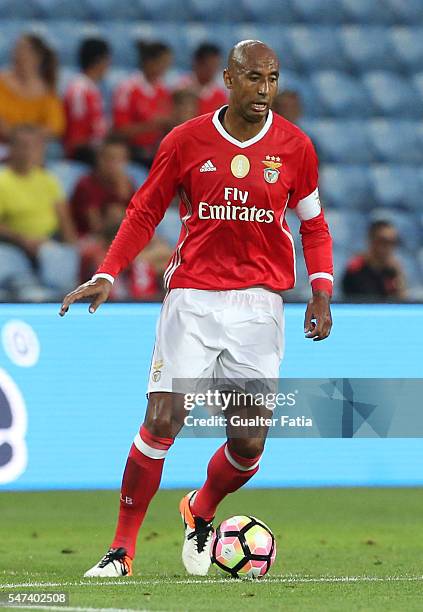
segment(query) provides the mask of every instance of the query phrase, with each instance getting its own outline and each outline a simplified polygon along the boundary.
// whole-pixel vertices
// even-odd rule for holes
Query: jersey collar
[[[242,142],[238,140],[229,134],[224,128],[222,124],[219,119],[219,115],[223,108],[227,108],[227,105],[222,106],[222,107],[215,111],[212,120],[213,123],[218,132],[228,141],[240,148],[245,148],[250,146],[261,140],[265,136],[272,124],[273,119],[273,115],[272,110],[269,109],[269,112],[265,123],[262,129],[257,135],[250,139],[246,141]]]

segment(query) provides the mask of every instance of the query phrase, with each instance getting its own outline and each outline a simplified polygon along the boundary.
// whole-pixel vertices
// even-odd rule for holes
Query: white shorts
[[[148,393],[158,391],[175,391],[174,379],[224,379],[229,380],[250,379],[277,379],[284,350],[284,324],[283,301],[280,295],[262,288],[252,288],[235,290],[215,291],[186,288],[177,288],[170,291],[164,301],[156,329],[156,337],[148,383]]]

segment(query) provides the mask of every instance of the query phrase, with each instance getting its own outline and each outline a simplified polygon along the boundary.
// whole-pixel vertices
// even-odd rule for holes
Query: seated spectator
[[[380,220],[372,223],[369,228],[368,236],[369,244],[368,249],[365,253],[354,256],[348,264],[342,280],[344,294],[347,299],[366,301],[376,301],[401,300],[407,298],[406,285],[403,271],[399,262],[395,256],[395,249],[399,241],[396,229],[390,222]]]
[[[160,141],[171,126],[172,101],[170,92],[162,80],[171,65],[172,55],[170,48],[165,44],[158,42],[138,43],[140,70],[119,85],[115,92],[113,102],[113,110],[114,126],[117,132],[127,139],[134,160],[150,167]]]
[[[93,275],[101,262],[124,216],[127,205],[135,190],[134,185],[124,169],[128,159],[128,149],[125,141],[118,137],[110,136],[98,149],[94,171],[80,179],[71,198],[71,210],[80,238],[81,260],[81,281],[85,280]],[[165,240],[155,237],[130,267],[117,278],[113,287],[111,299],[159,299],[162,295],[162,287],[160,279],[165,270],[172,251]]]
[[[275,98],[272,107],[275,112],[279,114],[292,123],[297,125],[303,113],[301,99],[297,92],[290,90],[284,90],[279,92]]]
[[[82,42],[78,55],[78,60],[81,72],[71,80],[65,92],[64,101],[66,120],[66,129],[64,139],[65,150],[68,157],[93,165],[95,154],[94,148],[105,137],[107,126],[102,96],[98,84],[104,77],[110,67],[111,53],[108,43],[101,39],[91,38]]]
[[[74,286],[77,279],[78,259],[75,247],[76,235],[62,189],[56,177],[38,165],[43,156],[44,140],[41,130],[35,126],[23,125],[15,128],[11,135],[9,164],[0,173],[0,287],[10,290],[13,299],[26,300],[40,300],[57,298]]]
[[[227,103],[227,92],[223,84],[222,76],[220,72],[222,60],[221,50],[216,45],[209,43],[204,43],[199,46],[194,53],[192,71],[190,74],[184,76],[177,85],[176,89],[190,89],[198,96],[198,102],[197,115],[202,115],[214,111]]]
[[[126,166],[129,157],[128,148],[124,139],[118,137],[110,136],[99,146],[93,171],[82,177],[78,182],[71,197],[70,207],[73,219],[79,236],[83,237],[89,234],[101,233],[107,209],[112,206],[121,208],[120,218],[123,217],[126,207],[135,190],[133,183],[126,171]]]
[[[19,39],[14,50],[11,66],[0,73],[0,140],[6,143],[15,126],[22,124],[29,124],[36,125],[43,129],[44,135],[51,138],[57,138],[62,135],[64,128],[64,117],[62,104],[56,93],[57,61],[54,53],[38,36],[26,34]]]

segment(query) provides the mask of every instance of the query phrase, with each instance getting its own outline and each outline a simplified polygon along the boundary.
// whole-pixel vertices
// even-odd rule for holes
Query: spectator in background
[[[43,41],[40,37],[28,33],[19,38],[13,52],[11,66],[0,73],[0,140],[6,143],[15,126],[22,124],[31,124],[36,125],[43,129],[44,135],[49,138],[57,138],[62,135],[64,128],[64,117],[62,104],[56,93],[57,67],[56,55]]]
[[[35,126],[23,125],[15,128],[11,135],[9,165],[0,172],[0,287],[10,289],[14,298],[20,299],[39,300],[58,297],[68,288],[73,286],[77,278],[78,258],[75,246],[76,236],[63,191],[56,177],[38,164],[43,157],[44,141],[42,131]]]
[[[125,138],[130,146],[133,159],[149,167],[152,162],[160,141],[171,126],[172,101],[170,92],[162,81],[172,62],[172,54],[170,49],[166,44],[159,42],[140,43],[138,45],[140,70],[119,85],[114,93],[113,106],[114,125],[117,132]]]
[[[282,90],[275,98],[272,107],[274,111],[282,116],[293,124],[297,124],[302,116],[303,112],[300,95],[296,91],[288,90]]]
[[[368,235],[369,246],[366,252],[353,257],[348,264],[342,280],[344,294],[347,299],[365,301],[377,301],[402,300],[407,298],[406,285],[403,271],[399,262],[395,256],[395,249],[399,242],[396,228],[388,221],[379,220],[372,223],[369,228]]]
[[[65,150],[68,157],[91,164],[94,162],[94,148],[105,137],[107,126],[102,96],[98,84],[104,77],[109,69],[111,58],[111,52],[108,43],[101,39],[91,38],[82,42],[78,54],[78,61],[81,72],[71,80],[65,92],[64,101],[66,120],[66,129],[64,139]]]
[[[71,199],[71,211],[80,239],[81,261],[81,278],[88,278],[92,276],[103,259],[110,243],[116,233],[125,214],[126,208],[135,190],[134,185],[125,168],[129,158],[128,148],[125,140],[116,136],[109,136],[98,150],[94,170],[80,179],[76,186]],[[158,299],[163,294],[159,277],[163,274],[171,254],[171,249],[164,240],[154,237],[147,248],[123,274],[115,282],[112,292],[112,299]]]
[[[203,43],[194,51],[192,72],[181,79],[176,88],[177,89],[190,89],[198,96],[198,102],[197,115],[202,115],[214,111],[227,103],[227,92],[223,85],[223,80],[221,74],[222,54],[218,46],[210,43]]]
[[[174,92],[172,96],[173,108],[173,125],[176,126],[197,116],[198,104],[198,97],[191,89],[179,89]]]

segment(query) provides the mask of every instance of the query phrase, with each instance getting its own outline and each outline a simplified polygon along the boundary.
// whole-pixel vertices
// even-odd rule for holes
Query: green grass
[[[277,560],[268,578],[260,581],[236,581],[226,577],[213,567],[208,579],[186,577],[180,558],[182,529],[176,507],[182,492],[163,491],[155,498],[140,535],[133,577],[116,584],[80,578],[84,571],[98,560],[108,546],[114,529],[119,494],[109,491],[81,492],[1,493],[0,498],[0,591],[20,590],[6,585],[34,583],[53,583],[58,586],[43,587],[49,591],[67,591],[71,607],[112,608],[192,612],[205,611],[220,612],[282,610],[286,612],[384,612],[421,611],[423,607],[423,558],[422,489],[359,489],[253,490],[240,491],[225,500],[219,509],[217,521],[234,514],[254,514],[270,525],[277,537],[278,551]],[[358,577],[356,581],[336,581],[333,577]]]

